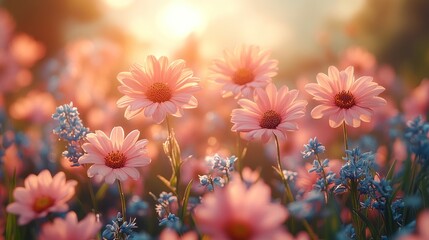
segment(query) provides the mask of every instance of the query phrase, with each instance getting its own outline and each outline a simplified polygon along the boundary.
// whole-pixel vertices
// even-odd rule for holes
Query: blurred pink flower
[[[429,239],[429,227],[428,229],[429,223],[429,210],[425,210],[418,216],[417,223],[417,233],[419,234],[411,234],[399,237],[398,240],[425,240]]]
[[[24,97],[19,99],[12,104],[10,108],[10,114],[14,119],[23,120],[27,120],[36,123],[43,123],[47,122],[51,120],[52,113],[55,112],[56,104],[54,97],[49,93],[45,92],[31,91]]]
[[[66,62],[64,67],[60,67],[60,73],[58,77],[59,90],[71,101],[75,102],[79,107],[81,113],[88,108],[92,108],[95,106],[103,106],[110,93],[117,83],[111,80],[116,71],[115,70],[122,56],[120,47],[115,43],[104,38],[94,38],[92,39],[78,39],[68,43],[65,48],[64,53]],[[97,88],[97,91],[92,90]]]
[[[175,230],[174,230],[170,228],[165,228],[161,233],[159,239],[160,240],[196,240],[198,239],[198,235],[195,232],[191,231],[186,233],[181,236],[178,235]]]
[[[270,52],[265,50],[263,51],[257,46],[242,46],[240,47],[236,47],[233,52],[225,50],[224,53],[224,58],[215,60],[210,69],[213,73],[210,78],[223,85],[223,89],[222,93],[224,97],[233,96],[238,97],[242,96],[251,97],[254,89],[259,88],[263,88],[273,80],[271,78],[277,75],[278,65],[278,60],[269,59],[270,55]]]
[[[386,100],[377,95],[386,90],[373,81],[372,77],[367,76],[361,77],[355,80],[353,73],[353,67],[349,67],[340,73],[336,67],[332,66],[328,68],[328,76],[320,72],[317,76],[317,83],[308,83],[305,88],[308,93],[313,95],[313,99],[322,103],[314,108],[311,112],[312,118],[319,119],[325,115],[329,115],[329,125],[333,128],[339,127],[344,122],[348,125],[354,127],[359,127],[362,121],[369,122],[373,113],[375,108],[386,104]]]
[[[427,113],[429,110],[429,79],[424,79],[411,93],[407,98],[403,100],[402,105],[404,110],[405,116],[407,120],[411,120],[420,115],[424,117],[425,117]]]
[[[35,40],[31,36],[24,34],[18,34],[13,37],[11,43],[10,50],[12,55],[20,65],[27,68],[32,66],[45,55],[45,49],[43,45]]]
[[[24,225],[36,218],[46,217],[49,212],[63,212],[68,210],[68,205],[65,203],[74,196],[77,183],[75,180],[68,180],[67,182],[64,172],[59,172],[53,178],[48,170],[44,170],[37,175],[31,174],[25,179],[24,186],[26,187],[15,187],[13,194],[15,201],[6,207],[7,212],[19,215],[18,224],[20,225]]]
[[[93,213],[89,213],[84,219],[79,222],[77,216],[75,212],[68,212],[64,219],[60,218],[55,218],[52,223],[47,223],[42,226],[41,232],[38,239],[41,240],[73,240],[77,239],[82,240],[86,240],[95,239],[96,234],[98,233],[102,226],[101,222],[97,222],[96,217]]]
[[[79,164],[92,164],[87,171],[88,177],[92,177],[97,174],[100,175],[104,178],[106,183],[111,184],[117,179],[121,181],[125,181],[130,177],[136,181],[140,176],[140,172],[135,168],[148,165],[151,161],[147,153],[147,147],[148,141],[144,139],[137,141],[140,133],[137,129],[130,132],[124,139],[124,131],[122,127],[114,127],[111,132],[110,138],[103,132],[98,130],[93,133],[89,133],[86,138],[89,143],[82,144],[82,147],[86,153],[79,159]]]
[[[234,239],[292,239],[292,236],[287,233],[282,225],[288,216],[288,212],[284,207],[277,203],[272,203],[270,187],[261,181],[259,181],[250,186],[243,183],[239,176],[235,175],[232,181],[223,188],[219,188],[214,191],[203,196],[202,203],[196,208],[194,213],[197,227],[203,234],[209,236],[213,240]]]
[[[14,20],[12,18],[9,13],[2,8],[0,8],[0,49],[2,48],[6,48],[13,34],[13,33],[15,26]]]
[[[202,160],[195,158],[188,158],[187,160],[183,162],[183,164],[181,168],[181,181],[184,185],[188,184],[190,180],[193,180],[192,186],[192,190],[197,193],[201,194],[205,192],[205,188],[201,186],[200,182],[199,181],[199,175],[204,175],[209,173],[210,171],[210,167],[209,167],[207,162],[201,159]]]
[[[0,89],[0,93],[8,92],[16,89],[13,89],[18,85],[20,85],[18,81],[17,77],[20,71],[20,68],[18,64],[8,51],[5,50],[0,48],[0,85],[1,85]]]
[[[231,121],[234,124],[231,131],[241,132],[245,132],[245,137],[251,140],[256,139],[260,139],[264,142],[267,142],[275,134],[279,139],[284,140],[286,139],[286,131],[293,131],[298,129],[296,120],[304,116],[305,111],[306,101],[302,100],[297,100],[298,94],[298,90],[293,90],[289,91],[288,87],[284,86],[278,90],[275,85],[271,83],[267,86],[265,90],[260,88],[256,89],[254,95],[254,101],[247,99],[241,99],[237,102],[242,108],[233,110],[231,116],[232,116]]]
[[[354,72],[357,77],[369,75],[373,76],[375,72],[377,66],[377,62],[374,55],[365,49],[358,47],[351,47],[346,49],[343,54],[340,61],[340,68],[346,68],[350,66],[354,67]]]
[[[193,72],[189,68],[185,68],[185,62],[182,60],[176,60],[170,63],[167,57],[160,57],[158,61],[154,56],[148,56],[145,65],[141,65],[135,64],[130,68],[130,72],[120,72],[117,77],[121,85],[118,90],[125,95],[117,101],[117,105],[120,109],[126,107],[125,116],[127,119],[131,119],[137,114],[144,110],[144,115],[153,119],[157,123],[161,123],[166,117],[168,113],[177,117],[181,117],[184,109],[196,108],[198,104],[197,99],[192,95],[201,88],[198,85],[199,79],[192,76]]]

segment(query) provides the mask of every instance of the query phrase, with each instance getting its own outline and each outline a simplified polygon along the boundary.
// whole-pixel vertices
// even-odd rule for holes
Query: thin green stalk
[[[119,179],[117,181],[119,192],[121,204],[122,214],[122,218],[123,218],[125,222],[126,220],[126,203],[124,193],[122,186],[122,185]]]
[[[352,180],[350,184],[350,194],[352,206],[352,211],[359,212],[360,208],[359,200],[359,196],[357,188],[357,184],[356,180]],[[352,219],[353,225],[356,231],[357,237],[359,239],[365,239],[365,237],[363,233],[362,232],[362,224],[358,215],[356,214],[352,214]],[[348,155],[347,152],[349,148],[348,145],[348,141],[347,130],[345,120],[343,123],[343,133],[345,152],[346,156]]]
[[[87,179],[87,183],[89,184],[87,184],[90,195],[91,201],[92,201],[93,209],[94,213],[96,213],[98,212],[98,208],[96,199],[94,191],[92,186],[91,181],[88,177]],[[87,171],[89,167],[89,164],[85,164],[83,165],[86,170]]]
[[[306,220],[303,220],[302,222],[304,226],[304,227],[307,231],[310,237],[310,239],[315,240],[319,238],[317,236],[309,224]]]
[[[241,143],[240,145],[241,140],[239,132],[237,132],[236,144],[237,154],[237,169],[241,178],[242,179],[243,179],[242,172],[243,165],[242,164],[242,156]]]
[[[174,156],[173,155],[173,141],[172,143],[173,134],[170,123],[169,117],[167,115],[166,117],[166,121],[168,133],[169,149],[170,147],[169,152],[170,158],[173,166],[174,172],[176,178],[175,185],[175,192],[177,193],[176,195],[178,202],[180,208],[181,203],[180,190],[179,192],[180,182],[180,162],[175,162],[176,160]]]
[[[350,192],[351,192],[352,211],[359,212],[360,208],[359,201],[359,196],[357,188],[357,182],[353,180],[352,182],[351,180],[351,188]],[[356,233],[358,239],[365,239],[364,231],[363,233],[362,231],[362,224],[358,215],[353,213],[352,214],[352,220]]]
[[[278,172],[280,176],[285,187],[286,195],[286,202],[289,203],[293,202],[294,200],[294,198],[289,185],[284,175],[283,170],[281,163],[280,151],[279,142],[277,137],[274,133],[276,147],[277,153],[277,165],[279,172]]]
[[[349,148],[348,149],[347,132],[346,124],[347,123],[343,122],[343,132],[344,144],[346,152],[346,156],[347,155],[347,151]]]
[[[325,191],[325,201],[327,204],[328,200],[328,195],[329,197],[328,190],[328,183],[325,171],[323,167],[322,163],[318,154],[316,154],[316,159],[319,163],[321,167],[322,165],[322,175],[324,179]]]

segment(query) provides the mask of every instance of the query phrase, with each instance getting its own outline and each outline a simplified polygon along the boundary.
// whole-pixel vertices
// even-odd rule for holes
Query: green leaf
[[[390,167],[387,173],[386,178],[387,180],[391,180],[393,177],[394,171],[396,164],[396,162],[398,161],[394,160],[392,165]]]
[[[176,192],[175,187],[170,185],[170,181],[163,177],[164,176],[158,175],[157,176],[165,186],[177,196]]]
[[[357,215],[362,221],[363,223],[367,225],[370,231],[373,238],[374,239],[381,239],[381,236],[380,236],[378,231],[370,221],[365,215],[357,211],[353,210],[353,214]]]
[[[180,220],[181,218],[182,222],[185,222],[184,219],[186,215],[187,208],[190,194],[193,180],[191,179],[187,185],[184,194],[184,199],[183,197],[182,207],[180,215]]]
[[[6,234],[5,232],[6,239],[19,239],[17,235],[20,232],[17,232],[16,216],[13,214],[9,213],[7,214],[6,223]],[[16,185],[16,168],[13,173],[12,179],[7,179],[8,185],[8,189],[9,198],[8,200],[10,204],[14,201],[13,196],[13,190],[15,189]]]
[[[105,196],[109,187],[109,185],[105,183],[104,183],[98,190],[95,197],[96,199],[96,201],[102,200]]]

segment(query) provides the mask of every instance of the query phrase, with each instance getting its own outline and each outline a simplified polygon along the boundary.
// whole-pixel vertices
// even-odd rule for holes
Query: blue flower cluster
[[[350,181],[354,181],[358,184],[357,188],[361,194],[368,194],[371,190],[373,178],[371,170],[375,169],[374,155],[370,152],[361,153],[360,148],[355,148],[352,150],[346,150],[347,156],[343,159],[347,162],[341,167],[339,178],[335,180],[336,186],[334,192],[337,193],[341,193],[347,191],[350,185]]]
[[[283,170],[283,174],[286,180],[290,182],[293,182],[296,178],[298,174],[297,172],[287,170]]]
[[[325,199],[324,194],[318,191],[312,191],[307,194],[306,195],[304,199],[290,203],[288,207],[289,212],[294,216],[301,219],[309,219],[320,213],[325,203]]]
[[[178,206],[177,197],[172,194],[174,193],[161,192],[157,201],[158,202],[155,207],[155,208],[159,218],[159,224],[160,226],[164,226],[175,229],[176,231],[180,231],[182,227],[182,223],[178,217],[177,218],[174,212],[177,211]]]
[[[308,144],[304,144],[304,146],[305,150],[302,152],[303,158],[309,158],[312,156],[326,152],[325,151],[325,146],[318,142],[317,137],[316,137],[313,139],[310,138]]]
[[[146,216],[149,210],[149,203],[146,203],[148,202],[142,200],[139,196],[136,195],[132,197],[128,203],[127,210],[127,214],[129,214],[135,216]]]
[[[208,157],[206,160],[211,168],[216,171],[216,170],[228,176],[229,178],[229,174],[234,171],[234,164],[237,160],[237,157],[233,156],[231,156],[227,158],[223,158],[217,154],[216,154],[212,157]]]
[[[124,221],[120,212],[118,212],[117,216],[113,221],[112,219],[112,224],[107,224],[105,229],[102,234],[103,239],[112,240],[119,240],[132,239],[133,235],[135,234],[133,230],[133,229],[137,228],[135,221],[135,219],[131,220],[129,221],[131,222]]]
[[[210,174],[206,175],[199,175],[200,184],[204,187],[209,191],[213,191],[216,184],[217,186],[223,187],[225,183],[225,177],[228,182],[231,177],[231,172],[235,171],[234,164],[237,160],[237,157],[233,156],[228,157],[224,158],[217,154],[213,155],[215,156],[207,157],[206,160],[208,164],[212,168]]]
[[[408,122],[405,131],[404,136],[409,152],[414,154],[419,157],[417,158],[419,162],[425,168],[429,166],[429,139],[428,135],[429,131],[429,123],[423,121],[420,116],[413,120]]]
[[[214,186],[217,185],[221,187],[223,187],[225,182],[223,178],[218,176],[217,177],[213,177],[210,175],[199,175],[200,184],[204,187],[207,188],[208,191],[212,191],[214,190]]]
[[[326,172],[325,170],[329,165],[329,159],[325,159],[322,161],[320,161],[319,154],[324,153],[326,148],[318,141],[316,137],[313,139],[310,138],[308,144],[304,144],[305,150],[302,152],[303,158],[309,158],[313,156],[317,157],[313,161],[313,165],[309,172],[309,173],[313,172],[317,173],[319,178],[313,186],[313,190],[323,191],[327,191],[330,184],[334,182],[335,175],[332,171]]]
[[[62,105],[56,108],[56,112],[51,117],[59,122],[59,126],[52,131],[62,140],[67,141],[67,148],[62,154],[71,161],[72,166],[79,166],[78,159],[83,155],[83,151],[81,148],[81,142],[86,136],[89,132],[88,128],[84,127],[80,118],[79,117],[79,113],[76,107],[73,107],[73,103]]]

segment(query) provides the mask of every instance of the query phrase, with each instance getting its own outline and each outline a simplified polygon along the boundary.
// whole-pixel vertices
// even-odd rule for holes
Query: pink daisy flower
[[[99,130],[94,133],[89,133],[86,138],[89,143],[82,144],[82,147],[86,153],[78,159],[80,164],[92,164],[87,171],[88,177],[92,177],[96,175],[100,175],[104,178],[106,183],[111,184],[117,179],[121,181],[125,181],[130,177],[136,181],[140,176],[140,172],[135,168],[145,166],[149,164],[151,160],[147,152],[147,147],[148,141],[144,139],[137,141],[140,133],[138,130],[134,130],[124,137],[124,131],[122,127],[114,127],[110,134],[110,138],[103,132]]]
[[[67,182],[64,172],[59,172],[53,178],[48,170],[44,170],[37,175],[32,174],[27,177],[24,182],[24,187],[19,187],[15,188],[13,194],[15,201],[6,207],[7,212],[19,215],[18,224],[20,225],[24,225],[37,218],[45,217],[50,212],[64,212],[68,210],[68,205],[65,203],[70,200],[75,194],[75,187],[78,183],[74,180],[68,180]]]
[[[74,212],[69,212],[64,219],[60,218],[55,218],[53,222],[44,224],[38,239],[43,240],[76,240],[74,239],[86,240],[95,239],[96,234],[98,233],[102,226],[101,222],[97,222],[96,217],[93,213],[89,213],[84,219],[79,222],[77,216]]]
[[[223,91],[222,93],[224,97],[233,96],[231,95],[238,97],[242,95],[250,98],[255,88],[263,88],[272,81],[271,78],[277,75],[278,65],[278,60],[269,59],[270,55],[270,51],[263,51],[257,46],[242,46],[236,48],[231,52],[225,50],[223,59],[214,60],[214,62],[210,69],[213,73],[211,77],[213,79],[217,82],[223,85]]]
[[[315,107],[311,112],[311,116],[316,119],[320,119],[325,115],[329,116],[329,125],[333,128],[339,127],[343,122],[353,127],[359,127],[362,121],[369,122],[374,109],[386,104],[386,100],[377,96],[386,89],[373,81],[372,77],[366,76],[361,77],[355,80],[353,73],[353,67],[349,67],[340,73],[336,67],[332,66],[328,70],[328,76],[320,72],[317,76],[317,83],[310,83],[305,86],[306,91],[313,96],[313,99],[321,102],[321,104]]]
[[[297,100],[298,94],[298,90],[293,90],[289,91],[288,87],[284,86],[278,90],[275,85],[271,83],[267,86],[265,90],[259,88],[255,90],[254,97],[254,101],[247,99],[241,99],[237,102],[242,108],[233,110],[231,116],[232,116],[231,121],[233,124],[232,131],[242,132],[245,133],[245,138],[251,140],[256,139],[260,139],[264,142],[267,142],[275,134],[279,139],[284,140],[286,139],[286,131],[298,130],[296,119],[303,117],[305,112],[306,101],[302,100]]]
[[[202,202],[194,211],[197,226],[200,231],[214,240],[231,239],[293,239],[285,230],[282,225],[288,216],[287,210],[279,204],[271,202],[271,188],[261,181],[255,183],[248,187],[237,174],[230,183],[224,188],[219,188],[215,191],[204,195]]]
[[[127,119],[131,119],[137,114],[144,110],[144,115],[151,118],[157,123],[161,123],[168,114],[181,118],[184,109],[196,108],[198,103],[197,99],[192,95],[201,88],[198,86],[199,78],[193,77],[193,73],[189,68],[185,68],[185,60],[176,60],[170,63],[167,57],[160,57],[158,61],[154,56],[148,56],[145,65],[142,66],[135,64],[130,68],[130,72],[120,72],[117,77],[121,85],[118,90],[125,95],[117,101],[117,105],[120,109],[126,107],[125,116]]]

